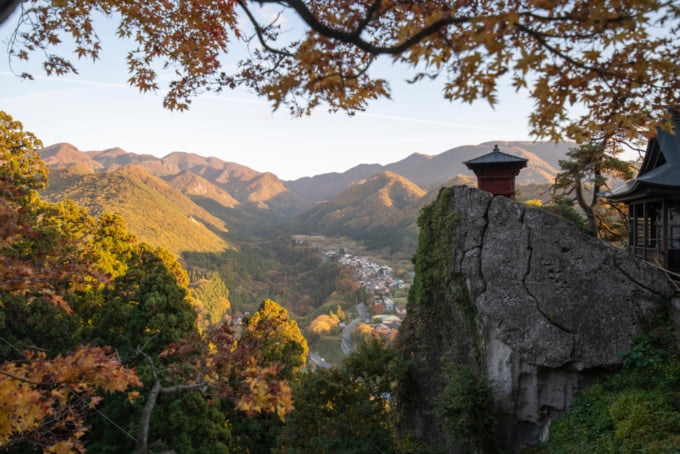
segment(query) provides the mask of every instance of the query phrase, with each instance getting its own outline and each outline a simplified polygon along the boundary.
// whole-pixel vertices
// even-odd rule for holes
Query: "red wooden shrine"
[[[489,192],[495,195],[500,195],[508,197],[514,200],[515,196],[515,178],[519,173],[522,168],[526,167],[527,163],[527,159],[517,157],[500,151],[496,144],[492,152],[463,163],[477,175],[477,185],[479,189]]]

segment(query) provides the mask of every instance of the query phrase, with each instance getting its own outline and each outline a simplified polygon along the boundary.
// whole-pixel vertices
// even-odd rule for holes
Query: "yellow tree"
[[[148,440],[151,427],[151,418],[160,395],[176,393],[199,392],[214,404],[222,406],[221,399],[226,399],[232,402],[234,409],[252,418],[260,415],[259,423],[263,425],[269,416],[280,422],[293,410],[292,391],[289,382],[295,372],[303,365],[308,351],[306,343],[294,321],[288,319],[287,312],[271,300],[265,300],[257,311],[239,334],[229,319],[209,328],[205,334],[195,333],[170,346],[159,355],[167,363],[165,368],[157,368],[152,358],[140,351],[145,356],[152,371],[153,383],[145,402],[139,424],[135,453],[146,453],[149,446]],[[232,431],[238,431],[239,421],[233,420]]]
[[[131,43],[127,59],[131,84],[143,91],[159,89],[159,67],[173,75],[163,104],[170,109],[187,109],[192,97],[203,91],[245,86],[268,98],[276,108],[287,104],[294,114],[303,114],[320,105],[351,112],[364,109],[371,99],[390,96],[389,83],[372,69],[378,57],[385,56],[408,71],[410,80],[441,78],[443,97],[470,103],[479,99],[495,104],[499,84],[510,85],[533,99],[536,107],[529,119],[534,135],[558,139],[566,135],[583,144],[596,132],[622,131],[654,133],[653,125],[666,120],[654,105],[678,105],[680,94],[680,65],[676,64],[680,46],[680,3],[670,0],[286,0],[202,0],[180,1],[152,0],[26,0],[21,3],[17,26],[9,50],[18,59],[28,59],[35,50],[46,56],[43,67],[50,75],[77,71],[70,59],[53,51],[56,45],[70,36],[77,57],[98,58],[102,46],[93,19],[101,14],[119,19],[117,34]],[[250,52],[235,52],[245,58],[226,59],[236,42],[248,46]]]
[[[82,239],[89,234],[88,226],[90,219],[83,209],[68,201],[58,204],[52,204],[41,201],[37,191],[46,187],[48,170],[40,156],[41,142],[30,132],[24,131],[23,125],[5,112],[0,111],[0,291],[11,293],[40,294],[67,309],[59,293],[72,292],[92,283],[107,280],[105,274],[96,269],[94,253],[89,242]]]
[[[338,326],[339,322],[339,318],[331,311],[331,315],[326,314],[322,314],[313,319],[310,325],[310,331],[317,335],[326,335],[330,334],[332,330]]]
[[[291,379],[295,373],[305,365],[309,351],[307,342],[302,334],[296,321],[290,319],[287,310],[272,300],[265,299],[256,312],[245,321],[245,329],[241,336],[240,343],[244,346],[248,345],[259,352],[258,364],[262,366],[273,363],[282,365],[281,378],[286,379]]]

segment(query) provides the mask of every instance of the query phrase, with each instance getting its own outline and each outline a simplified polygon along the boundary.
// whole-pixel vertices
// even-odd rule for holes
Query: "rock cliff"
[[[574,394],[597,378],[614,370],[622,363],[621,354],[670,307],[673,289],[662,271],[586,234],[574,225],[541,209],[533,208],[465,186],[443,189],[433,206],[421,214],[419,248],[416,258],[416,281],[409,299],[409,312],[399,341],[413,364],[406,415],[417,435],[435,451],[451,451],[445,425],[437,409],[437,402],[447,382],[445,363],[470,366],[491,380],[500,442],[507,446],[532,444],[548,434],[551,419],[568,408]],[[432,267],[444,268],[435,272]]]

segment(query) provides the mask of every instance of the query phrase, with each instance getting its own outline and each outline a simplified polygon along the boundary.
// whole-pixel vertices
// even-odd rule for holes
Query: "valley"
[[[611,264],[631,258],[589,236],[579,223],[553,216],[570,207],[551,198],[550,183],[531,179],[517,185],[516,202],[471,188],[476,181],[464,173],[424,180],[433,169],[425,164],[443,158],[420,155],[386,166],[360,166],[345,173],[285,183],[271,173],[259,174],[236,164],[178,152],[161,159],[113,150],[85,152],[63,145],[44,150],[50,165],[50,186],[44,187],[46,170],[39,158],[30,162],[36,172],[9,184],[7,247],[2,263],[21,286],[3,294],[4,363],[37,370],[34,385],[53,378],[39,368],[59,366],[51,393],[42,393],[51,409],[75,402],[69,397],[54,401],[71,370],[87,373],[87,363],[72,367],[78,356],[130,377],[119,389],[97,382],[83,384],[85,392],[134,390],[126,397],[107,396],[100,410],[107,421],[90,412],[75,415],[74,430],[87,423],[87,433],[79,434],[90,452],[108,452],[147,438],[142,432],[151,429],[155,440],[184,452],[203,452],[217,440],[224,448],[218,452],[271,452],[271,446],[309,445],[308,429],[327,413],[328,440],[347,440],[347,435],[333,435],[353,413],[348,434],[363,446],[373,446],[373,434],[383,431],[385,446],[414,440],[408,427],[403,440],[393,440],[398,418],[420,415],[426,429],[417,441],[440,452],[459,440],[448,424],[485,419],[485,433],[515,434],[518,420],[527,428],[520,443],[536,440],[537,428],[563,413],[579,384],[578,374],[599,378],[603,367],[587,365],[599,374],[571,369],[582,360],[562,360],[563,355],[615,355],[601,364],[621,364],[621,344],[635,355],[636,322],[625,323],[624,341],[612,343],[607,326],[616,316],[581,317],[596,302],[621,319],[626,304],[633,319],[644,312],[634,308],[640,297],[630,286],[617,297],[604,276],[621,288]],[[593,339],[605,341],[604,349],[573,334],[594,324]],[[138,428],[138,436],[123,437],[110,426]],[[657,339],[671,355],[672,335]],[[527,363],[516,371],[507,352]],[[500,412],[491,405],[496,397],[507,400]],[[560,398],[543,402],[544,388]],[[668,370],[669,384],[675,386],[677,373]],[[545,419],[532,419],[546,408],[551,408]],[[521,382],[533,370],[535,384]],[[518,440],[506,438],[500,441],[514,447]],[[665,394],[666,382],[653,385]],[[410,452],[431,452],[416,445]],[[498,393],[495,382],[509,385]],[[565,320],[565,308],[576,317]],[[596,272],[583,265],[595,263]],[[552,279],[556,271],[566,278]]]
[[[207,327],[228,314],[238,318],[252,313],[264,299],[271,298],[286,308],[303,329],[312,349],[336,365],[341,359],[342,329],[338,326],[321,336],[310,329],[315,319],[339,311],[356,314],[356,304],[365,303],[369,317],[403,313],[413,270],[412,257],[416,250],[418,231],[416,220],[422,207],[433,200],[442,186],[460,184],[475,185],[474,178],[461,162],[491,149],[492,143],[456,148],[435,156],[417,154],[389,165],[361,165],[344,172],[307,177],[294,181],[281,181],[273,173],[260,173],[239,164],[186,152],[174,152],[162,158],[125,152],[119,148],[96,151],[81,151],[69,144],[50,145],[40,153],[50,168],[50,184],[43,194],[49,201],[73,200],[96,216],[109,212],[120,215],[139,240],[172,251],[190,273],[191,291]],[[529,167],[520,179],[520,191],[525,198],[543,198],[558,161],[571,144],[501,142],[502,148],[530,160]],[[397,328],[377,321],[357,329],[361,336],[376,333],[387,339],[394,337]]]

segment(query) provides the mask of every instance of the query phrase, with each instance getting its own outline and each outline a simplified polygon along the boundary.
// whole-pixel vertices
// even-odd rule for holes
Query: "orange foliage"
[[[313,320],[310,324],[310,329],[314,334],[321,335],[326,335],[330,334],[333,329],[338,326],[340,320],[337,315],[336,315],[331,312],[331,315],[324,314],[320,315]]]
[[[39,198],[36,191],[45,187],[47,183],[47,166],[42,162],[39,150],[43,144],[31,133],[23,130],[22,124],[0,110],[0,291],[23,294],[41,294],[65,310],[70,310],[62,298],[64,294],[77,290],[88,284],[105,281],[108,277],[93,266],[93,251],[88,249],[91,245],[78,236],[79,232],[62,232],[79,223],[82,230],[88,229],[85,212],[74,204],[66,202],[55,205],[43,202]]]
[[[34,51],[45,55],[43,67],[49,75],[77,72],[71,61],[52,52],[67,35],[73,40],[77,58],[98,58],[101,46],[93,21],[101,13],[118,19],[118,34],[134,44],[127,56],[129,83],[144,91],[159,89],[160,67],[172,74],[163,105],[170,109],[188,109],[192,97],[204,91],[247,86],[270,100],[275,108],[286,104],[295,115],[307,114],[316,106],[326,106],[331,110],[362,111],[373,98],[390,97],[389,83],[371,68],[381,55],[402,66],[411,81],[441,78],[444,98],[467,103],[482,100],[495,105],[500,83],[527,94],[535,106],[529,120],[533,134],[555,140],[568,136],[578,141],[588,140],[593,133],[625,130],[630,137],[641,131],[653,134],[655,124],[661,120],[657,105],[678,105],[680,86],[680,66],[675,63],[680,50],[680,6],[673,0],[459,0],[441,1],[405,0],[319,0],[311,2],[296,0],[263,0],[255,2],[230,0],[150,1],[105,0],[77,2],[24,1],[11,55],[26,61]],[[230,61],[223,57],[238,40],[259,44],[240,61]],[[258,10],[273,5],[279,10],[276,20]],[[291,33],[290,23],[298,28]]]
[[[18,442],[27,442],[40,446],[45,446],[46,452],[71,452],[82,451],[83,447],[79,440],[85,434],[84,416],[103,399],[97,394],[97,390],[109,393],[123,392],[130,387],[142,385],[133,369],[124,368],[110,349],[99,347],[79,347],[73,353],[48,360],[43,352],[25,351],[25,362],[6,362],[0,365],[0,449],[8,448]],[[129,393],[129,399],[135,399],[136,393]]]
[[[350,278],[345,277],[340,279],[336,283],[336,289],[343,294],[346,294],[357,290],[360,288],[360,284],[354,279],[350,277]]]
[[[32,133],[24,131],[22,124],[0,110],[0,293],[24,296],[28,300],[40,296],[66,311],[71,311],[63,297],[75,291],[104,282],[108,277],[96,267],[97,255],[89,238],[94,234],[94,222],[85,210],[70,202],[52,204],[41,201],[36,191],[47,185],[47,168],[40,156],[41,143]],[[84,420],[102,399],[101,394],[119,392],[141,384],[134,370],[125,368],[109,348],[80,346],[70,353],[49,359],[44,351],[24,351],[21,361],[6,361],[0,365],[0,451],[19,444],[42,447],[47,452],[80,452],[84,450],[80,440],[86,430]],[[136,393],[130,393],[128,398],[134,398]]]
[[[353,333],[354,333],[358,334],[361,338],[366,339],[371,336],[373,335],[373,328],[369,325],[365,323],[362,323],[358,324]]]
[[[299,366],[299,358],[291,357],[282,357],[276,349],[284,343],[287,329],[293,331],[288,319],[278,311],[281,307],[264,304],[265,311],[258,316],[256,324],[265,329],[256,336],[236,334],[230,319],[210,329],[203,338],[193,337],[172,345],[162,353],[161,357],[172,356],[179,359],[176,366],[171,366],[170,374],[180,378],[188,386],[205,385],[219,397],[231,399],[238,409],[250,416],[260,413],[273,413],[283,420],[293,408],[292,390],[283,371],[289,366],[288,362]],[[296,340],[295,332],[287,334]],[[191,364],[192,368],[188,371],[185,364]],[[307,351],[303,349],[302,353],[306,358]],[[271,340],[275,341],[273,345],[268,344]]]
[[[385,310],[385,305],[382,303],[375,303],[370,306],[369,305],[369,310],[372,314],[377,315],[379,315],[384,314]]]

